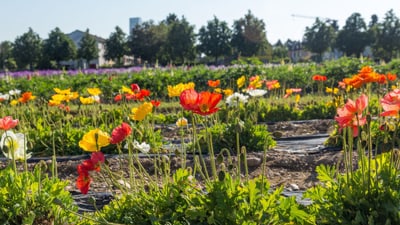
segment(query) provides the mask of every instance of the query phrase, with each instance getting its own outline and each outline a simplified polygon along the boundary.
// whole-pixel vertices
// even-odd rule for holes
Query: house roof
[[[79,44],[85,33],[86,32],[84,32],[80,30],[76,30],[72,32],[68,34],[67,34],[72,40],[75,44],[75,45],[79,47]],[[91,36],[95,38],[97,42],[101,43],[105,43],[106,39],[103,38],[95,35],[90,34]]]

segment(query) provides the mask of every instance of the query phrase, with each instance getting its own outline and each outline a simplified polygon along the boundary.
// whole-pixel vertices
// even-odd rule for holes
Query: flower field
[[[398,147],[399,134],[397,130],[400,105],[397,74],[400,68],[395,61],[387,65],[379,65],[354,59],[343,59],[321,65],[238,66],[226,67],[142,68],[113,69],[97,71],[43,71],[0,74],[0,127],[1,133],[0,146],[8,166],[0,171],[0,222],[8,224],[400,224],[400,192]],[[320,184],[305,191],[303,196],[311,201],[310,205],[299,204],[294,197],[282,196],[283,187],[272,188],[266,176],[265,162],[267,151],[275,146],[275,134],[268,132],[266,123],[270,122],[311,119],[334,119],[337,127],[325,144],[341,147],[343,157],[336,166],[322,165],[315,168]],[[59,179],[57,171],[57,156],[87,155],[87,159],[81,161],[76,168],[75,188],[83,194],[91,193],[91,183],[101,182],[108,186],[115,198],[109,205],[93,213],[78,214],[70,193],[64,189],[69,183]],[[247,155],[255,152],[263,155],[262,172],[256,179],[249,176]],[[107,158],[119,154],[120,163],[128,167],[128,171],[117,171],[109,167]],[[27,164],[31,157],[52,157],[51,164],[39,163],[31,170]],[[151,172],[140,162],[139,155],[149,157],[153,163]],[[173,126],[173,141],[165,138],[165,131]],[[179,168],[171,169],[171,155],[178,159]]]

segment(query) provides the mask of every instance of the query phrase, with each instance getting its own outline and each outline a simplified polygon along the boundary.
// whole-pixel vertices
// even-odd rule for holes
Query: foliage
[[[336,41],[336,46],[348,56],[358,56],[364,51],[365,47],[372,43],[372,39],[368,34],[366,25],[363,19],[359,13],[354,13],[348,18],[347,18],[345,26],[339,31]]]
[[[334,42],[335,38],[335,29],[332,25],[317,18],[313,25],[310,27],[306,27],[305,33],[304,36],[304,46],[312,52],[316,53],[321,57],[323,52],[324,52],[330,48]],[[320,61],[323,59],[321,58],[318,60]]]
[[[106,39],[106,44],[105,42],[106,49],[105,58],[111,60],[116,60],[117,64],[117,65],[122,66],[122,57],[128,52],[128,48],[127,44],[126,35],[123,31],[119,26],[115,26],[115,32],[111,33],[108,39]]]
[[[374,54],[384,60],[389,62],[393,58],[395,58],[400,50],[400,21],[398,17],[394,14],[393,8],[385,14],[384,22],[378,23],[376,34],[376,42],[374,46]]]
[[[237,142],[236,137],[236,132],[239,132],[239,139],[240,147],[245,147],[248,151],[252,151],[261,152],[268,148],[275,146],[276,142],[273,140],[272,136],[268,131],[266,125],[254,125],[253,120],[246,120],[244,123],[243,121],[236,123],[218,123],[209,128],[208,128],[207,132],[211,133],[213,142],[212,143],[214,150],[218,152],[224,149],[227,149],[231,151],[235,151]],[[200,139],[199,141],[203,151],[207,149],[208,141],[206,137],[206,130],[202,130],[200,134]]]
[[[367,157],[362,157],[359,161],[359,168],[352,174],[340,174],[337,168],[333,166],[321,165],[317,167],[318,177],[322,184],[308,190],[304,195],[305,198],[310,198],[313,203],[307,207],[310,213],[316,215],[318,224],[396,224],[400,223],[399,205],[400,199],[400,183],[398,179],[399,172],[396,166],[398,162],[398,157],[394,158],[391,153],[385,153],[377,156],[369,162]],[[371,166],[369,172],[363,170],[362,168]]]
[[[79,46],[78,53],[78,57],[86,60],[86,63],[89,64],[90,60],[98,58],[99,49],[98,49],[96,40],[94,36],[90,35],[89,30],[88,28],[80,41]]]
[[[13,55],[17,64],[19,68],[26,68],[27,65],[29,65],[29,70],[33,70],[35,66],[39,61],[41,57],[42,45],[42,41],[37,33],[34,32],[32,28],[29,28],[28,32],[24,33],[23,35],[16,38],[14,42],[13,49]]]
[[[236,55],[241,56],[249,57],[250,56],[267,56],[270,60],[271,54],[271,46],[266,37],[265,28],[265,22],[257,18],[249,10],[246,15],[238,20],[234,21],[232,36],[231,44],[233,48]]]
[[[61,181],[57,178],[49,178],[45,172],[46,163],[38,163],[32,172],[27,171],[16,173],[10,167],[0,170],[0,223],[12,225],[23,224],[68,224],[75,223],[78,219],[75,214],[78,208],[73,204],[73,200],[70,193],[64,189],[67,185],[67,181]]]
[[[103,208],[103,210],[95,214],[96,218],[103,221],[126,224],[243,224],[314,224],[314,218],[303,210],[296,202],[294,197],[283,197],[281,194],[283,189],[279,188],[274,191],[271,190],[268,182],[263,178],[258,178],[244,182],[231,178],[228,174],[221,171],[220,180],[209,181],[203,189],[195,178],[186,170],[179,169],[174,175],[173,181],[166,183],[160,188],[156,188],[152,187],[148,192],[144,191],[139,191],[138,193],[126,194]]]
[[[227,56],[231,54],[230,37],[231,39],[231,31],[225,21],[220,21],[215,15],[213,20],[207,22],[207,26],[201,27],[198,34],[200,43],[198,46],[199,51],[207,55],[207,56],[211,56],[215,59],[214,63],[217,64],[218,60],[218,57],[223,56]]]
[[[72,40],[64,33],[57,27],[55,29],[51,31],[48,38],[44,42],[43,50],[43,54],[47,59],[56,61],[59,67],[60,61],[74,59],[76,56],[76,47]]]

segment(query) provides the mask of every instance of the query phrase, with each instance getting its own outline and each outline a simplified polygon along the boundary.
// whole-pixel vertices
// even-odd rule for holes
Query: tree
[[[196,54],[195,47],[195,41],[194,26],[189,24],[187,20],[183,16],[180,20],[175,18],[173,13],[167,19],[168,31],[166,43],[164,47],[164,52],[165,56],[171,61],[184,64],[195,59]]]
[[[46,59],[57,61],[56,62],[58,67],[60,67],[60,62],[64,60],[67,60],[74,59],[76,55],[76,47],[72,40],[64,33],[57,27],[49,33],[49,37],[44,42],[43,52]]]
[[[278,40],[276,44],[272,46],[272,55],[273,61],[278,62],[276,61],[286,60],[284,59],[288,60],[288,47],[285,45],[279,40]]]
[[[232,32],[225,21],[219,21],[217,17],[213,16],[215,18],[207,23],[207,27],[203,26],[200,28],[198,36],[200,43],[198,46],[199,51],[205,54],[205,55],[214,57],[216,64],[219,56],[229,55],[231,52],[231,48],[230,41]]]
[[[12,42],[8,41],[4,41],[0,43],[0,70],[10,69],[14,69],[16,68],[16,64],[14,59],[13,58],[12,51],[13,45],[12,47]]]
[[[96,40],[94,36],[90,35],[89,30],[88,28],[80,41],[79,46],[78,53],[78,57],[86,60],[86,63],[89,64],[90,60],[98,58],[99,53],[99,49],[98,49]]]
[[[376,42],[374,46],[374,55],[386,61],[390,60],[398,55],[400,50],[400,22],[398,17],[394,14],[393,10],[389,10],[385,15],[384,21],[382,23],[378,23],[378,26],[376,36]]]
[[[108,39],[106,39],[106,44],[105,42],[106,48],[106,53],[105,55],[106,59],[111,60],[116,60],[117,64],[118,65],[122,65],[122,57],[128,53],[128,47],[127,42],[126,35],[119,26],[115,26],[115,32],[111,33]]]
[[[346,21],[345,26],[339,32],[336,40],[336,44],[337,48],[345,53],[349,56],[353,55],[358,56],[362,53],[367,45],[371,44],[371,38],[367,30],[366,24],[363,19],[359,13],[353,13]]]
[[[238,56],[253,56],[264,55],[270,57],[271,55],[271,46],[267,39],[265,29],[265,23],[261,20],[257,18],[249,11],[243,18],[241,18],[233,23],[233,31],[231,43],[235,51]]]
[[[28,65],[31,70],[33,70],[35,66],[36,63],[39,62],[41,55],[42,45],[42,41],[38,34],[33,31],[30,27],[28,31],[21,36],[19,36],[15,39],[13,49],[13,54],[14,58],[16,61],[19,68],[24,68]]]
[[[312,27],[306,27],[306,30],[303,38],[303,42],[305,47],[312,52],[317,53],[319,57],[319,60],[322,60],[322,53],[328,50],[334,44],[335,38],[335,31],[337,28],[336,23],[333,24],[333,26],[327,22],[323,22],[318,18],[316,18],[316,20]]]
[[[132,33],[128,41],[128,45],[132,54],[136,57],[141,58],[141,59],[149,62],[154,63],[160,58],[162,58],[162,49],[166,42],[168,31],[167,25],[165,23],[161,23],[157,25],[154,24],[153,21],[149,21],[136,26],[132,31]]]

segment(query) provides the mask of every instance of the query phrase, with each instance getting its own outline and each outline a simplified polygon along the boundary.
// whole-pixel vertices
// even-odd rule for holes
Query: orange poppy
[[[37,97],[35,96],[34,95],[33,97],[32,92],[24,92],[26,93],[21,94],[23,95],[17,100],[22,103],[26,103],[31,100],[33,100]]]
[[[214,87],[214,88],[219,86],[220,84],[220,80],[208,80],[208,86],[210,87]]]
[[[397,79],[397,75],[396,74],[388,73],[387,76],[387,78],[389,81],[393,81]]]
[[[184,109],[189,110],[197,114],[202,115],[209,115],[214,113],[218,111],[220,109],[216,107],[222,98],[222,95],[218,93],[204,92],[197,93],[196,91],[191,89],[192,90],[187,90],[183,91],[180,97],[180,103],[183,107]]]

